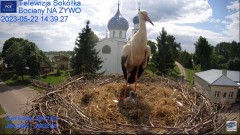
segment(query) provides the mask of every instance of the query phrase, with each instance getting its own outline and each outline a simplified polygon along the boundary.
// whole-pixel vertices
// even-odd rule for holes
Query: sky
[[[140,2],[140,8],[147,11],[150,18],[153,22],[154,26],[149,23],[147,25],[148,39],[155,41],[162,29],[163,26],[169,35],[173,35],[178,43],[181,43],[182,49],[192,53],[194,52],[195,48],[194,44],[200,36],[205,37],[211,45],[215,46],[217,44],[224,41],[229,42],[235,41],[239,42],[239,4],[239,0],[119,0],[120,4],[120,11],[121,13],[129,23],[129,28],[127,32],[127,37],[130,38],[132,33],[133,25],[132,19],[137,14],[138,2]],[[73,50],[78,33],[86,26],[86,21],[90,19],[90,27],[100,39],[105,37],[107,28],[108,21],[114,16],[117,11],[118,0],[106,0],[102,1],[98,0],[74,0],[81,2],[81,13],[69,14],[71,13],[63,14],[44,14],[44,16],[64,16],[62,15],[68,16],[67,22],[61,22],[57,23],[49,22],[10,22],[0,22],[0,50],[5,42],[8,38],[14,37],[23,38],[35,43],[42,51],[64,51]],[[4,13],[0,13],[0,17],[9,15],[14,16],[35,16],[41,17],[41,14],[34,14]],[[44,7],[28,6],[26,8],[42,8]],[[39,0],[29,0],[32,1],[41,1]],[[44,1],[54,1],[48,0],[41,0]]]

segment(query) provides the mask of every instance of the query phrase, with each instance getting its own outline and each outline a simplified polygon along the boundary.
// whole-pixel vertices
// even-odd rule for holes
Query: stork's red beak
[[[150,22],[154,27],[154,25],[150,18],[146,15],[144,15],[145,22],[146,21]]]

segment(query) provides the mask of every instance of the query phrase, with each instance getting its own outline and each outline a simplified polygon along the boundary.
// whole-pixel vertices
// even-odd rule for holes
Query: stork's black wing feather
[[[125,66],[125,62],[126,62],[128,56],[122,56],[121,59],[122,70],[124,75],[125,80],[127,80],[127,71]]]
[[[135,77],[137,73],[137,68],[138,68],[137,66],[135,67],[134,68],[130,73],[130,76],[128,78],[128,83],[131,84],[135,82],[135,80],[136,82]],[[127,71],[125,66],[125,62],[126,62],[128,56],[122,56],[121,59],[122,70],[124,75],[125,80],[127,80]],[[143,63],[139,66],[138,73],[138,79],[139,79],[144,71],[143,64],[145,63]],[[147,57],[147,64],[149,61],[149,57]]]
[[[131,84],[135,82],[135,77],[137,70],[137,65],[130,73],[130,75],[128,79],[128,83]],[[138,79],[139,79],[144,71],[143,64],[143,63],[139,66],[138,75]],[[147,57],[147,64],[149,61],[149,57]]]
[[[128,79],[128,83],[131,84],[135,82],[135,78],[137,70],[137,65],[130,73],[130,75]],[[138,71],[138,80],[142,74],[144,70],[142,65],[140,65]]]

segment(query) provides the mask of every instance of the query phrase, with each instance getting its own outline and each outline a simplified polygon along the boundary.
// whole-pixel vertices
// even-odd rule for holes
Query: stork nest
[[[107,76],[102,76],[92,75],[87,77],[80,76],[76,76],[67,82],[57,86],[52,90],[47,92],[41,97],[33,101],[32,109],[24,115],[33,118],[34,120],[26,122],[29,125],[43,124],[45,123],[58,125],[54,128],[33,128],[19,129],[31,134],[72,134],[101,133],[126,134],[144,133],[153,134],[195,134],[218,133],[224,128],[225,120],[219,121],[218,118],[218,112],[215,105],[200,91],[202,91],[183,82],[163,77],[158,77],[144,76],[138,80],[136,104],[126,104],[122,101],[118,101],[120,94],[125,90],[125,81],[122,76],[111,75]],[[39,120],[34,119],[40,116],[58,116],[56,121],[47,119]],[[129,86],[127,90],[132,90],[135,86]]]

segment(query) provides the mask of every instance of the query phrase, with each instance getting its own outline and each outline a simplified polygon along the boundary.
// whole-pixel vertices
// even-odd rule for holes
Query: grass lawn
[[[145,71],[146,71],[147,74],[151,75],[151,76],[155,74],[154,71],[156,71],[155,67],[154,67],[153,63],[150,62],[147,66]]]
[[[5,73],[0,75],[1,80],[5,81],[3,82],[10,86],[23,85],[27,85],[28,83],[27,79],[30,77],[28,75],[24,75],[23,77],[24,79],[23,81],[21,77],[16,75],[15,72],[16,71],[8,71],[6,72]]]
[[[193,76],[194,78],[194,73],[202,71],[199,69],[195,70],[186,68],[184,68],[186,73],[187,79],[187,81],[191,83],[192,84],[194,83]]]
[[[154,75],[155,73],[153,72],[157,70],[156,69],[153,64],[154,63],[149,63],[147,66],[145,72],[146,70],[146,73],[150,75]],[[170,75],[171,77],[178,78],[180,77],[180,73],[179,69],[177,65],[174,65],[174,67]]]
[[[8,124],[12,124],[12,122],[10,121],[7,122],[5,119],[0,117],[0,134],[10,134],[14,132],[16,130],[14,129],[5,128],[6,125]],[[0,104],[0,115],[5,114],[5,112]],[[16,132],[17,135],[19,132]]]
[[[12,122],[10,121],[6,121],[5,118],[0,118],[0,134],[12,134],[16,129],[10,128],[6,128],[4,127],[8,124],[12,124]],[[19,134],[19,132],[14,133],[17,134]]]
[[[238,126],[237,131],[232,131],[234,132],[226,131],[226,130],[222,133],[225,134],[232,134],[239,135],[240,134],[240,130]]]
[[[19,75],[19,77],[17,76],[15,71],[8,71],[4,73],[5,74],[0,75],[1,80],[5,81],[3,82],[5,83],[9,86],[25,85],[30,87],[36,90],[41,91],[42,89],[35,86],[30,85],[28,81],[28,79],[31,77],[28,75],[24,75],[24,81]],[[60,76],[56,76],[56,71],[49,73],[46,78],[41,77],[40,81],[48,83],[51,83],[53,85],[61,83],[65,81],[68,77],[68,72],[64,71],[60,71],[61,73],[61,75]]]
[[[60,76],[56,76],[56,71],[49,73],[46,78],[43,78],[43,76],[40,80],[40,81],[53,84],[53,85],[58,84],[63,82],[69,77],[67,72],[65,71],[61,71],[60,70],[61,74]]]
[[[0,103],[0,115],[5,114],[5,112],[2,107]]]
[[[31,84],[29,84],[28,87],[33,89],[39,92],[43,92],[44,89],[41,88],[33,85]]]
[[[180,76],[180,72],[178,66],[175,64],[171,74],[170,76],[171,76],[175,78],[179,78]]]
[[[193,69],[191,69],[185,68],[186,75],[187,81],[192,82],[193,81],[193,77],[194,73]]]

